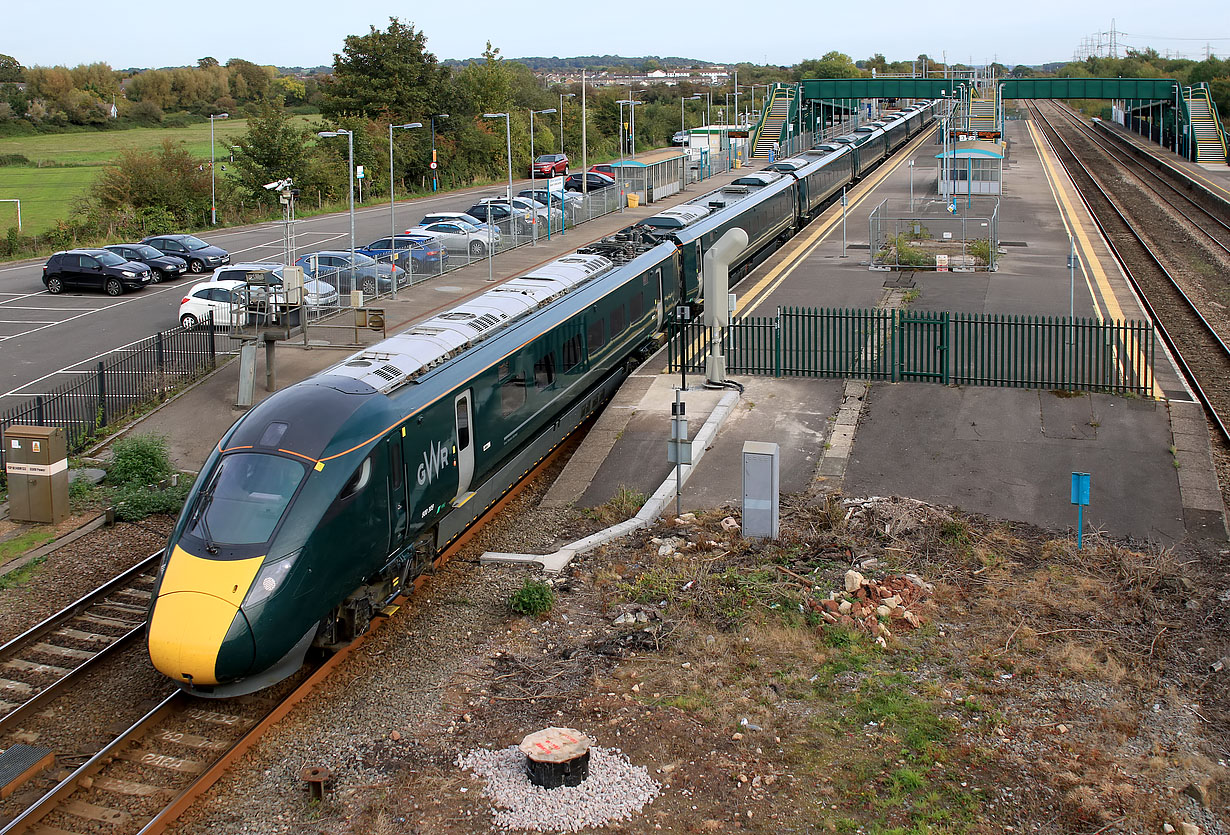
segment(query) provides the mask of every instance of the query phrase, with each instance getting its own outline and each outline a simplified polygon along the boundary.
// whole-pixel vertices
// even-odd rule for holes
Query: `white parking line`
[[[0,305],[7,305],[11,301],[18,301],[35,296],[44,295],[50,295],[45,289],[44,290],[38,291],[32,293],[14,294],[14,298],[10,299],[11,300],[0,301]]]
[[[33,310],[59,312],[65,312],[88,311],[96,309],[94,308],[70,308],[48,307],[20,306],[14,305],[4,305],[3,310]]]
[[[0,319],[0,324],[10,324],[33,325],[31,324],[46,325],[59,324],[59,320],[53,321],[29,320],[6,320]]]

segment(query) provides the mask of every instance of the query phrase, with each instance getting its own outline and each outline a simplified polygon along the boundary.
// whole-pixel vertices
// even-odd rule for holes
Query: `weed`
[[[901,298],[902,307],[908,307],[920,298],[920,291],[917,289],[911,289],[904,293]]]
[[[45,557],[28,562],[23,566],[0,576],[0,590],[8,590],[21,586],[35,574],[45,561]]]
[[[107,476],[108,483],[116,486],[139,485],[144,486],[153,485],[169,477],[174,471],[169,459],[166,437],[148,434],[129,436],[116,441],[113,449],[114,457]]]
[[[939,532],[939,537],[941,541],[953,547],[960,547],[969,546],[972,541],[968,528],[965,523],[959,520],[950,520],[942,523]]]
[[[35,528],[0,544],[0,564],[52,541],[55,537],[54,530]]]
[[[519,589],[510,597],[509,606],[514,612],[533,617],[548,613],[554,607],[554,594],[552,588],[544,582],[527,579]]]
[[[604,524],[609,524],[625,520],[636,514],[645,503],[647,495],[625,485],[620,485],[612,498],[606,502],[593,508],[581,510],[585,515]]]
[[[151,489],[144,486],[131,484],[114,489],[111,494],[111,498],[116,508],[116,518],[121,521],[138,521],[152,514],[176,514],[182,508],[190,488],[189,484],[182,484],[164,489]]]
[[[967,250],[969,254],[980,261],[984,265],[990,263],[991,249],[991,244],[989,239],[975,239],[967,242]]]

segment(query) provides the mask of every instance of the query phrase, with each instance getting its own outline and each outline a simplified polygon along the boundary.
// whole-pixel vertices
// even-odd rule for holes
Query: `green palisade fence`
[[[911,310],[782,308],[773,317],[747,317],[733,321],[725,332],[723,348],[730,374],[847,378],[892,381],[918,381],[948,384],[1060,389],[1153,395],[1155,350],[1154,331],[1147,322],[957,313]],[[678,373],[681,360],[690,374],[703,372],[710,341],[709,330],[698,320],[678,327],[668,346],[669,369]]]

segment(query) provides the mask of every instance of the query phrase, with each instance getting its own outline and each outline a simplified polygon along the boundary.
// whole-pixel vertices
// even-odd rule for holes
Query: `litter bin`
[[[5,467],[9,489],[10,513],[12,520],[57,524],[68,516],[68,477],[66,439],[63,429],[55,427],[23,426],[13,425],[4,430]]]
[[[635,193],[629,193],[627,196],[627,204],[628,208],[637,208],[639,205],[639,195]]]

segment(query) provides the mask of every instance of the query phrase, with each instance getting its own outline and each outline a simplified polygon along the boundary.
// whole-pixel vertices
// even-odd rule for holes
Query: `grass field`
[[[23,234],[38,234],[51,228],[56,220],[67,217],[74,200],[86,191],[105,165],[116,159],[122,151],[132,149],[155,149],[164,141],[182,142],[194,156],[205,159],[210,156],[210,125],[206,123],[182,128],[136,128],[124,130],[0,138],[0,154],[22,154],[34,163],[51,163],[53,167],[0,167],[0,197],[21,199]],[[247,130],[246,118],[214,122],[216,159],[227,160],[233,140]],[[0,232],[16,224],[16,206],[11,203],[0,203]],[[306,125],[316,117],[298,116],[297,120]]]

